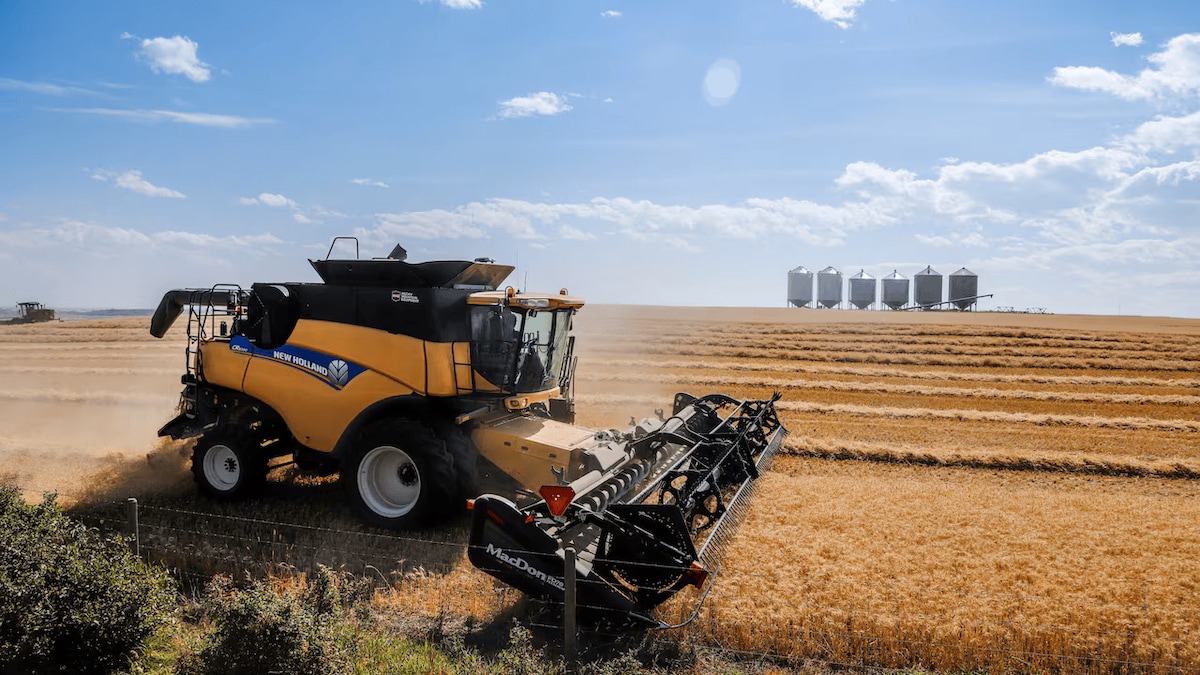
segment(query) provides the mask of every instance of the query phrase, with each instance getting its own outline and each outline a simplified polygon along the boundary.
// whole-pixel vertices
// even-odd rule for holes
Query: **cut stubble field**
[[[578,422],[595,428],[618,427],[668,405],[676,390],[759,398],[781,391],[780,414],[791,436],[759,490],[726,554],[699,620],[675,634],[713,647],[857,665],[1022,671],[1101,672],[1137,668],[1167,672],[1200,669],[1200,391],[1200,321],[1122,317],[630,307],[585,307],[579,317]],[[153,431],[172,414],[184,354],[181,334],[156,342],[146,332],[144,318],[0,328],[0,475],[31,489],[123,497],[125,492],[164,493],[175,507],[238,514],[190,495],[180,448],[159,446]],[[445,572],[412,575],[376,599],[381,606],[491,618],[491,602],[513,603],[511,592],[497,595],[488,579],[453,556]],[[341,528],[348,517],[334,506],[290,504],[286,494],[255,517]],[[697,599],[690,594],[667,606],[668,615],[684,619]],[[411,571],[416,552],[399,552]],[[331,533],[325,543],[348,548]]]

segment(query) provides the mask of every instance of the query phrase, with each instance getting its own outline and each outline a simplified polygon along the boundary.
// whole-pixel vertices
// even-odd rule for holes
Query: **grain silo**
[[[813,273],[803,266],[799,266],[788,273],[788,303],[795,307],[810,307],[813,300]]]
[[[832,308],[840,306],[843,295],[842,273],[830,265],[817,274],[817,302],[821,307]]]
[[[949,276],[948,287],[948,299],[960,310],[966,310],[976,303],[976,298],[978,294],[978,276],[964,267]]]
[[[894,310],[898,310],[909,304],[909,279],[895,271],[881,280],[881,286],[882,304]]]
[[[923,309],[928,309],[942,302],[942,275],[934,270],[928,265],[927,268],[914,275],[913,301]]]
[[[858,309],[868,309],[872,307],[876,300],[877,283],[874,277],[860,270],[860,272],[849,279],[849,302]]]

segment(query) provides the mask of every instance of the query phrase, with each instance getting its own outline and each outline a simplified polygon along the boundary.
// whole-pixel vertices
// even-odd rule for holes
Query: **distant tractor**
[[[21,324],[51,321],[56,320],[55,310],[47,308],[41,303],[35,302],[22,302],[17,304],[18,308],[18,316],[7,321],[6,323],[13,324]]]

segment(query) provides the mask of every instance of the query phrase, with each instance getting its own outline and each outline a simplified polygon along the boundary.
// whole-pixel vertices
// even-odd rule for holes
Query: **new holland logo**
[[[338,387],[344,386],[349,380],[349,366],[345,361],[338,359],[334,359],[329,364],[327,369],[328,373],[327,377],[332,384]]]

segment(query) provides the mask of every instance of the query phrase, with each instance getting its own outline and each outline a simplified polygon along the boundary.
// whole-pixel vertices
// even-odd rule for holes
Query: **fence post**
[[[564,547],[564,601],[563,616],[564,638],[563,649],[566,668],[567,673],[576,673],[576,667],[576,569],[575,565],[576,551],[572,546]]]
[[[139,525],[138,524],[138,503],[135,497],[126,499],[127,511],[128,528],[131,535],[130,546],[131,551],[135,556],[140,557]]]

